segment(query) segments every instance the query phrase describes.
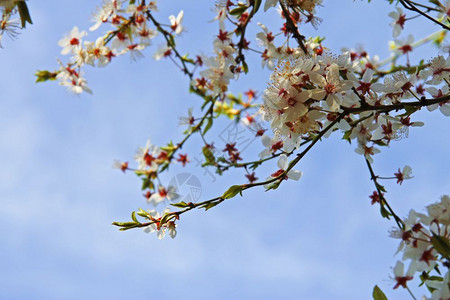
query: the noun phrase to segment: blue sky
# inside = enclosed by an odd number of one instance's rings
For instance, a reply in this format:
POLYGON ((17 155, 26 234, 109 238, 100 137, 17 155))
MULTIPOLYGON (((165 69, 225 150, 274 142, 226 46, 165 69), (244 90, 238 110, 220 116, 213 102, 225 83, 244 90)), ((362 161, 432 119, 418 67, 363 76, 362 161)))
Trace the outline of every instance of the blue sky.
MULTIPOLYGON (((181 138, 182 129, 177 126, 178 116, 185 115, 189 107, 199 105, 200 99, 186 92, 188 81, 169 61, 156 62, 150 58, 160 42, 145 52, 145 59, 132 63, 128 57, 121 57, 105 69, 86 68, 86 75, 94 95, 73 96, 55 83, 34 84, 35 70, 56 68, 60 50, 56 42, 75 25, 87 30, 89 17, 95 7, 93 1, 29 1, 33 22, 15 41, 4 39, 0 57, 1 73, 0 130, 0 183, 1 251, 0 299, 135 299, 140 298, 191 299, 368 299, 376 283, 392 298, 405 300, 408 296, 404 290, 393 291, 389 275, 394 264, 397 242, 388 237, 388 231, 394 224, 382 219, 368 197, 373 190, 364 160, 354 152, 354 147, 334 136, 320 144, 297 166, 304 174, 300 182, 286 182, 280 189, 266 193, 261 189, 253 189, 206 212, 198 211, 182 216, 176 239, 160 240, 139 230, 122 232, 110 225, 112 221, 128 220, 130 212, 140 207, 148 209, 141 194, 139 180, 131 174, 125 175, 111 168, 114 159, 131 160, 137 147, 143 146, 149 137, 158 145, 181 138)), ((399 186, 389 184, 388 199, 403 217, 411 207, 419 210, 450 191, 448 168, 450 164, 448 119, 438 112, 422 111, 416 116, 427 125, 410 131, 409 137, 394 143, 375 158, 375 170, 386 176, 407 164, 412 166, 415 178, 399 186)), ((337 52, 342 47, 353 47, 359 43, 383 57, 388 56, 387 41, 392 37, 387 14, 392 8, 383 2, 371 3, 347 1, 327 1, 318 13, 324 20, 318 31, 307 27, 303 33, 326 36, 328 47, 337 52)), ((159 20, 167 20, 167 16, 184 9, 186 31, 178 43, 183 52, 211 54, 211 41, 217 30, 215 23, 208 23, 214 16, 209 7, 211 1, 191 2, 188 8, 183 0, 160 3, 159 20)), ((244 177, 235 173, 213 181, 192 163, 187 170, 177 166, 167 175, 166 180, 184 170, 195 174, 202 182, 204 199, 220 195, 230 185, 244 182, 244 177)), ((251 87, 261 92, 265 87, 270 72, 261 70, 255 58, 251 66, 256 72, 231 87, 236 91, 244 91, 251 87)), ((408 29, 419 38, 438 28, 415 21, 408 29)), ((273 30, 280 27, 279 21, 272 12, 265 17, 265 23, 273 30)), ((261 151, 256 141, 243 155, 248 158, 261 151)), ((429 59, 437 54, 434 48, 420 49, 420 55, 429 59)), ((189 153, 199 153, 194 140, 185 150, 189 153)), ((267 166, 259 176, 263 179, 274 167, 267 166)), ((225 120, 211 136, 230 124, 225 120)))

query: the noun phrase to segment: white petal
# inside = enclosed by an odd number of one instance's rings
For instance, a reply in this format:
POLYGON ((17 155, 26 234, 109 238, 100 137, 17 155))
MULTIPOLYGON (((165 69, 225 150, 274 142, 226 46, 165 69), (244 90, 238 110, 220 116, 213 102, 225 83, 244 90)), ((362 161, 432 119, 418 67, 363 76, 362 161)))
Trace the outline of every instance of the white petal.
POLYGON ((298 170, 291 170, 287 173, 288 179, 296 180, 297 181, 301 178, 302 174, 302 172, 298 170))
POLYGON ((277 163, 278 167, 283 170, 286 170, 288 166, 288 159, 286 155, 284 154, 282 154, 282 156, 281 154, 277 163))
POLYGON ((443 104, 445 105, 440 106, 440 111, 446 116, 450 116, 450 105, 448 104, 443 104))

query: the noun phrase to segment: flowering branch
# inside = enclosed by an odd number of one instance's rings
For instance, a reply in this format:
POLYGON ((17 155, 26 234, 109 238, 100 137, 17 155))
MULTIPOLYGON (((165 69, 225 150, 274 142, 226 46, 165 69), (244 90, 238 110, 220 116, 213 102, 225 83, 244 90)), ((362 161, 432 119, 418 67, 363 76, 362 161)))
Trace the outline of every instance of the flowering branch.
POLYGON ((441 26, 443 29, 450 30, 450 27, 446 25, 432 17, 422 11, 415 6, 411 1, 407 0, 399 0, 400 2, 406 9, 417 12, 418 13, 431 21, 441 26))

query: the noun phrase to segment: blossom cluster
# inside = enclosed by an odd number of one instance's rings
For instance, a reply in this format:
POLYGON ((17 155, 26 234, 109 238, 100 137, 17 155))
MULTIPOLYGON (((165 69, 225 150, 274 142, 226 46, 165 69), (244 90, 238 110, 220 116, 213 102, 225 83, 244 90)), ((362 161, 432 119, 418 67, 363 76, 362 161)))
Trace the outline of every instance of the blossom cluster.
POLYGON ((450 298, 449 265, 450 250, 449 246, 450 234, 450 197, 446 195, 441 197, 440 202, 429 205, 426 213, 419 213, 413 210, 410 211, 408 217, 404 221, 404 229, 395 229, 391 231, 391 237, 396 238, 401 240, 397 253, 402 253, 402 261, 397 262, 393 270, 395 284, 394 289, 400 286, 407 289, 408 281, 413 279, 415 274, 418 273, 421 280, 428 288, 431 292, 431 298, 426 298, 436 300, 450 298), (407 271, 404 270, 405 266, 403 261, 409 261, 409 266, 407 271))
POLYGON ((145 233, 153 233, 153 232, 157 234, 158 239, 163 239, 165 236, 166 231, 168 231, 169 235, 171 238, 175 238, 176 234, 177 234, 175 221, 170 221, 163 224, 161 224, 161 220, 163 216, 169 213, 169 209, 166 209, 161 215, 155 210, 149 210, 145 212, 145 216, 153 222, 147 226, 146 225, 143 229, 145 233))
MULTIPOLYGON (((156 37, 161 25, 150 22, 151 18, 151 12, 157 11, 156 1, 151 1, 146 4, 124 4, 124 0, 105 0, 102 6, 98 8, 93 17, 94 24, 89 29, 93 31, 97 30, 102 24, 107 23, 111 25, 113 29, 109 31, 103 36, 98 37, 95 41, 83 41, 83 38, 88 35, 86 31, 80 31, 76 26, 63 38, 57 43, 62 47, 61 54, 70 56, 69 62, 65 64, 60 63, 61 67, 56 73, 61 85, 66 86, 72 92, 78 94, 84 91, 90 93, 91 91, 87 86, 87 82, 81 71, 81 67, 87 65, 103 67, 109 64, 114 58, 128 53, 133 61, 143 56, 142 51, 151 44, 151 40, 156 37)), ((182 21, 183 17, 183 10, 176 16, 169 16, 170 25, 168 25, 170 32, 177 35, 183 31, 182 21)), ((166 45, 162 45, 154 55, 155 60, 170 54, 170 47, 166 45)))
MULTIPOLYGON (((372 144, 387 144, 396 137, 396 133, 404 127, 423 126, 423 122, 412 122, 409 115, 400 115, 394 116, 387 113, 376 113, 376 107, 388 107, 412 99, 419 100, 427 95, 433 98, 439 98, 448 95, 448 84, 450 80, 450 58, 436 57, 424 69, 412 73, 398 72, 386 77, 381 84, 376 70, 368 67, 363 70, 358 62, 353 59, 349 51, 339 56, 320 55, 287 60, 279 64, 271 76, 271 81, 264 93, 264 104, 261 109, 263 118, 271 123, 271 127, 275 135, 269 147, 282 146, 288 153, 298 146, 303 137, 316 134, 344 113, 345 117, 335 124, 324 137, 329 135, 334 128, 349 133, 348 139, 356 139, 358 143, 357 153, 363 154, 370 161, 373 154, 380 152, 372 144), (357 108, 362 108, 358 114, 357 108)), ((443 115, 450 116, 450 101, 444 101, 439 104, 427 105, 429 111, 439 107, 443 115)))

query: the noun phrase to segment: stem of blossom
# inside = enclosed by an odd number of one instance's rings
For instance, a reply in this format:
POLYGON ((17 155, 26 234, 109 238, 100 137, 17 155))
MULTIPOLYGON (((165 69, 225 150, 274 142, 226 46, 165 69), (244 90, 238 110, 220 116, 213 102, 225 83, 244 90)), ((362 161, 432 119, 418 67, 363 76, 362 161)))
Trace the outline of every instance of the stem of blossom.
POLYGON ((147 16, 153 23, 157 29, 158 31, 162 33, 165 39, 168 46, 174 51, 175 55, 180 61, 183 67, 182 66, 182 71, 187 75, 188 75, 191 80, 193 79, 193 73, 188 69, 186 64, 185 61, 176 48, 173 42, 173 36, 161 26, 161 24, 154 18, 150 12, 151 11, 147 11, 147 16))
POLYGON ((293 22, 290 16, 290 14, 288 10, 285 6, 282 0, 280 0, 279 3, 282 9, 284 17, 285 17, 286 21, 286 27, 288 31, 292 33, 297 42, 304 53, 308 56, 310 55, 308 52, 306 47, 304 43, 305 37, 299 33, 298 28, 293 22))
POLYGON ((407 0, 399 0, 400 2, 406 9, 417 12, 418 13, 435 23, 439 25, 443 28, 447 30, 450 30, 450 27, 449 27, 441 22, 428 15, 429 14, 425 13, 416 7, 411 1, 407 0))
MULTIPOLYGON (((276 154, 272 154, 272 156, 262 159, 256 161, 252 161, 243 163, 237 163, 228 165, 228 166, 217 164, 217 166, 220 170, 224 171, 230 168, 230 167, 239 168, 243 168, 247 169, 248 166, 255 164, 262 163, 266 161, 271 160, 275 158, 280 156, 282 154, 289 156, 293 154, 293 151, 288 153, 286 152, 281 152, 276 154)), ((302 146, 312 141, 312 139, 309 139, 304 141, 299 145, 302 146)))
POLYGON ((413 294, 411 290, 410 290, 408 286, 406 286, 406 288, 411 296, 414 300, 418 300, 417 299, 413 294))
POLYGON ((243 53, 243 51, 245 44, 245 34, 248 24, 253 16, 254 16, 255 12, 253 8, 254 4, 255 6, 254 2, 253 2, 251 11, 244 24, 240 25, 237 26, 240 27, 240 32, 241 36, 239 41, 237 45, 238 45, 238 54, 236 58, 236 63, 245 62, 245 57, 243 53))
POLYGON ((134 21, 134 17, 132 15, 129 20, 118 29, 114 31, 108 32, 103 42, 103 45, 107 45, 117 34, 126 30, 134 21))
POLYGON ((380 188, 380 185, 377 180, 378 177, 375 174, 371 164, 366 157, 366 163, 368 167, 371 177, 371 179, 374 183, 380 198, 380 206, 382 207, 385 205, 388 209, 391 214, 394 218, 396 222, 398 227, 402 230, 404 230, 405 226, 403 221, 397 215, 391 207, 383 195, 383 194, 380 188))
POLYGON ((168 161, 170 162, 176 154, 177 150, 182 148, 182 147, 185 143, 190 137, 191 135, 197 131, 201 131, 201 127, 203 123, 206 119, 209 114, 212 114, 215 103, 215 99, 211 99, 212 103, 211 104, 204 115, 196 126, 192 128, 192 130, 184 137, 182 141, 176 144, 176 147, 170 155, 169 154, 168 161))

